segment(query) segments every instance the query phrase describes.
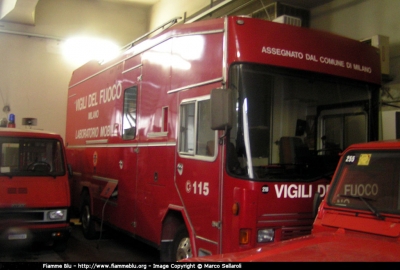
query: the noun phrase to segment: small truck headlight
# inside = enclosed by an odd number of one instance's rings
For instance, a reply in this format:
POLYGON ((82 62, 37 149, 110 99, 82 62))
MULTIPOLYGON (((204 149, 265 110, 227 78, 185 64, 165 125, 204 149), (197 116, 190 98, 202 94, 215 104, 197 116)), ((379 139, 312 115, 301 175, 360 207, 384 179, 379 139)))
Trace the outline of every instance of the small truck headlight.
POLYGON ((262 230, 258 230, 258 243, 262 243, 271 242, 274 240, 274 236, 275 232, 274 229, 260 229, 262 230))
POLYGON ((64 210, 53 210, 48 212, 48 218, 51 220, 62 220, 66 218, 66 214, 64 210))

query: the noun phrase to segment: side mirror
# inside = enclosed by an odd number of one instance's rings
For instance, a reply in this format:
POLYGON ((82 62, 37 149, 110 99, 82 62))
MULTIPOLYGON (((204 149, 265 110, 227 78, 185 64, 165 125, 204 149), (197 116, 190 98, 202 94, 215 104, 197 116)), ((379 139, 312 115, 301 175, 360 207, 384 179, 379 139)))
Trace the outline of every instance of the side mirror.
POLYGON ((316 217, 318 213, 319 205, 320 205, 322 201, 321 194, 318 192, 317 191, 314 195, 313 204, 313 211, 312 209, 313 218, 315 218, 316 217))
POLYGON ((210 96, 211 104, 211 130, 224 130, 232 128, 233 116, 233 112, 232 89, 213 89, 211 92, 211 98, 210 96))
POLYGON ((73 174, 73 172, 72 168, 70 164, 67 164, 68 176, 70 178, 72 178, 73 174))

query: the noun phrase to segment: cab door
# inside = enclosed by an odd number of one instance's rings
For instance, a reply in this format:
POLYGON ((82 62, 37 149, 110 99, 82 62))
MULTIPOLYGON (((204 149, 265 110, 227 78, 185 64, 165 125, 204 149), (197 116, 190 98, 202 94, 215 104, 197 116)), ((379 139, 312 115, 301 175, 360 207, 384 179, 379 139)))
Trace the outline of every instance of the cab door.
POLYGON ((210 95, 193 98, 182 98, 181 94, 179 113, 178 137, 176 171, 176 181, 180 196, 188 218, 189 226, 188 230, 193 232, 197 250, 198 256, 218 253, 220 248, 220 224, 221 220, 220 211, 221 206, 220 201, 221 175, 220 171, 221 163, 218 146, 218 140, 216 131, 210 129, 210 123, 211 119, 210 110, 210 95))

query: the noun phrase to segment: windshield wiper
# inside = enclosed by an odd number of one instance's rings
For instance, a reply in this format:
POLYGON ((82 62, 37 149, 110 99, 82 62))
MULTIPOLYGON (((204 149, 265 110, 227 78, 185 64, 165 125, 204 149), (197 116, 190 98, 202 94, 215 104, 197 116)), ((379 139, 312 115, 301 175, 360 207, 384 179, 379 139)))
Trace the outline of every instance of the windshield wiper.
POLYGON ((369 202, 367 201, 374 201, 373 199, 364 197, 362 196, 357 196, 349 195, 339 194, 338 196, 346 198, 349 198, 358 199, 364 203, 368 208, 378 219, 383 220, 384 220, 384 218, 374 206, 369 202))

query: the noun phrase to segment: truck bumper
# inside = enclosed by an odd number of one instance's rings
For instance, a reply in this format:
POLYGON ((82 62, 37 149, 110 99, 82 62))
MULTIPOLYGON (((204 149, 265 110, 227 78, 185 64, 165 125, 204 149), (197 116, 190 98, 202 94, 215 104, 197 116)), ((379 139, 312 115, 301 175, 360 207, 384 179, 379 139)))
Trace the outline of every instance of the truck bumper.
POLYGON ((32 226, 20 226, 4 228, 1 228, 0 235, 0 241, 3 243, 8 242, 25 242, 29 243, 34 242, 51 242, 68 240, 72 230, 72 226, 68 223, 69 224, 62 224, 54 225, 49 228, 44 228, 32 226))

